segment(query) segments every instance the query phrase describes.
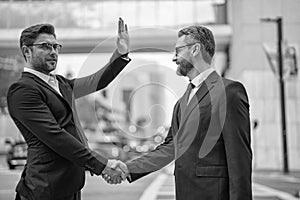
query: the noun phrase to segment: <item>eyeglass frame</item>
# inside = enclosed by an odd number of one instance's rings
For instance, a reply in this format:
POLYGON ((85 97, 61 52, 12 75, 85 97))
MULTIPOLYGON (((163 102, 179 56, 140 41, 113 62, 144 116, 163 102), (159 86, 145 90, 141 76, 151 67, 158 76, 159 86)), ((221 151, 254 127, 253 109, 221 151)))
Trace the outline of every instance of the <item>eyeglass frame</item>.
POLYGON ((36 43, 29 45, 26 46, 37 46, 44 50, 49 50, 51 51, 53 49, 58 52, 60 52, 60 51, 62 47, 62 45, 57 43, 52 44, 53 43, 42 42, 44 43, 36 43), (47 46, 45 47, 47 48, 43 48, 44 45, 49 45, 47 46), (50 48, 49 44, 50 45, 51 45, 51 50, 50 48))
POLYGON ((196 42, 194 43, 185 45, 177 47, 175 47, 175 57, 177 57, 179 52, 177 52, 177 50, 182 48, 194 45, 200 42, 196 42))

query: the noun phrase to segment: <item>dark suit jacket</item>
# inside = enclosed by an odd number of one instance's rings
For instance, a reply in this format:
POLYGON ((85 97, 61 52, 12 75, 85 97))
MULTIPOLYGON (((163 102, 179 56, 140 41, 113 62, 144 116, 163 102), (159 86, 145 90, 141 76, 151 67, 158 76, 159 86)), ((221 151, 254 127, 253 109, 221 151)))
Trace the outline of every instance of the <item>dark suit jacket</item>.
POLYGON ((216 72, 212 72, 198 90, 187 106, 182 103, 183 98, 179 99, 175 106, 170 129, 164 143, 160 145, 153 151, 148 154, 131 161, 127 163, 133 182, 145 175, 163 167, 175 159, 175 168, 174 172, 176 185, 176 200, 183 200, 248 200, 252 199, 251 179, 252 167, 252 155, 250 143, 250 132, 249 109, 248 99, 245 89, 241 83, 220 77, 216 72))
POLYGON ((74 107, 75 99, 106 87, 121 71, 130 62, 120 58, 119 54, 115 51, 109 63, 95 74, 82 78, 70 80, 58 75, 57 75, 60 91, 63 96, 59 95, 55 90, 37 76, 27 72, 23 72, 21 78, 15 83, 10 86, 7 97, 9 113, 26 141, 28 146, 28 152, 27 165, 17 186, 16 191, 27 199, 50 200, 70 195, 76 193, 83 187, 85 180, 85 168, 95 174, 100 175, 108 160, 94 152, 83 144, 87 141, 81 136, 84 135, 79 122, 75 106, 74 107))

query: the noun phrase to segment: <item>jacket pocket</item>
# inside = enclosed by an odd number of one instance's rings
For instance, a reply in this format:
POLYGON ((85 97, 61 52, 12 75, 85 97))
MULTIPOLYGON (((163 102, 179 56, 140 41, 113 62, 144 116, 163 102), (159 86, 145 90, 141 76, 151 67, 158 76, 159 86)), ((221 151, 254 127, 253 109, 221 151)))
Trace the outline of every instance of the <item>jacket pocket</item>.
POLYGON ((196 166, 196 176, 205 177, 228 177, 228 171, 226 166, 196 166))

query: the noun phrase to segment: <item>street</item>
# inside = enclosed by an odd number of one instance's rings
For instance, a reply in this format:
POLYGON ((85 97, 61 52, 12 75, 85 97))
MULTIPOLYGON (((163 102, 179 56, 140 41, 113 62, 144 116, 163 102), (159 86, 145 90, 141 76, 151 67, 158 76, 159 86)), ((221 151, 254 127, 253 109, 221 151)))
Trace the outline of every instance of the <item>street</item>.
MULTIPOLYGON (((127 200, 175 200, 174 176, 172 174, 173 167, 169 167, 168 169, 162 170, 130 184, 126 182, 119 185, 109 185, 100 177, 94 176, 90 176, 88 172, 86 178, 86 183, 82 191, 82 200, 93 200, 97 199, 112 200, 122 199, 127 200)), ((296 176, 285 176, 279 173, 273 172, 253 172, 253 192, 254 200, 296 200, 300 198, 295 197, 300 190, 300 181, 299 174, 293 174, 296 176)), ((6 165, 4 156, 0 156, 0 200, 8 200, 13 199, 15 194, 14 190, 22 171, 22 167, 20 167, 15 170, 9 170, 6 165)))
MULTIPOLYGON (((109 185, 100 177, 95 176, 91 177, 88 172, 86 182, 86 183, 82 192, 82 200, 93 200, 97 199, 114 200, 118 199, 131 200, 138 200, 147 186, 152 182, 156 175, 151 175, 134 183, 130 184, 128 182, 118 185, 109 185)), ((15 194, 14 190, 16 185, 18 181, 22 170, 19 168, 15 170, 10 170, 1 168, 0 171, 0 200, 8 200, 13 199, 15 194)))
MULTIPOLYGON (((157 173, 146 177, 134 183, 130 184, 126 182, 118 185, 110 185, 105 182, 102 177, 94 176, 92 177, 88 172, 86 175, 86 183, 82 192, 82 200, 93 200, 97 199, 114 200, 118 199, 127 200, 139 200, 140 197, 145 189, 153 180, 157 175, 157 173)), ((22 167, 18 167, 17 169, 13 170, 9 170, 5 162, 5 157, 0 155, 0 200, 9 200, 14 198, 15 192, 14 192, 16 185, 19 180, 22 171, 22 167)))

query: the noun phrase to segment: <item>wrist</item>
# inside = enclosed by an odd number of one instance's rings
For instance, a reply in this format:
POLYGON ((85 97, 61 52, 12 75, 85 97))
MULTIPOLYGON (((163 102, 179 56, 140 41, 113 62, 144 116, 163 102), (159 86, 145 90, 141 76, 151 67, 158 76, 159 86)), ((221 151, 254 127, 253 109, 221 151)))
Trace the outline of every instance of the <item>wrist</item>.
POLYGON ((130 59, 128 55, 130 53, 128 52, 124 54, 120 54, 122 55, 120 57, 124 59, 129 60, 130 59))

